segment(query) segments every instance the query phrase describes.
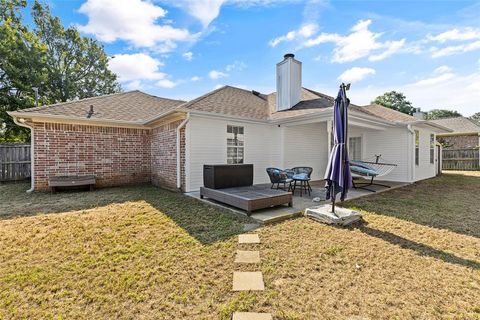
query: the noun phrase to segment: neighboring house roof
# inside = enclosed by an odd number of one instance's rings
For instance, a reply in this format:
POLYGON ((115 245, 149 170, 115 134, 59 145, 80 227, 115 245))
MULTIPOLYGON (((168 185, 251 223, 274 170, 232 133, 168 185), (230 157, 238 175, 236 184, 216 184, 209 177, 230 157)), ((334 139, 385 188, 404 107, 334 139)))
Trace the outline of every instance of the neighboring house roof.
MULTIPOLYGON (((327 114, 331 112, 334 102, 334 98, 310 89, 302 88, 300 102, 288 110, 280 111, 275 111, 276 101, 276 93, 264 94, 230 86, 224 86, 188 102, 178 100, 166 99, 146 94, 139 91, 133 91, 102 96, 22 110, 11 114, 15 116, 30 114, 34 116, 47 116, 83 119, 119 121, 137 124, 146 124, 157 120, 172 112, 187 112, 192 111, 265 121, 269 120, 276 121, 281 121, 309 115, 327 114), (87 119, 91 105, 93 105, 94 113, 87 119)), ((413 117, 394 110, 377 105, 360 106, 350 103, 350 110, 388 122, 413 122, 417 120, 413 117)))
POLYGON ((155 115, 169 111, 186 101, 168 99, 156 97, 139 91, 131 91, 129 92, 119 93, 89 98, 44 106, 21 110, 20 113, 27 113, 38 116, 46 115, 55 116, 63 116, 71 118, 86 118, 100 120, 109 120, 142 123, 151 118, 155 115), (93 113, 89 116, 90 106, 93 106, 93 113))
POLYGON ((464 117, 456 117, 454 118, 449 118, 434 120, 429 120, 432 122, 448 128, 454 131, 449 134, 455 134, 457 135, 463 133, 467 134, 476 133, 480 133, 480 125, 469 119, 464 117))

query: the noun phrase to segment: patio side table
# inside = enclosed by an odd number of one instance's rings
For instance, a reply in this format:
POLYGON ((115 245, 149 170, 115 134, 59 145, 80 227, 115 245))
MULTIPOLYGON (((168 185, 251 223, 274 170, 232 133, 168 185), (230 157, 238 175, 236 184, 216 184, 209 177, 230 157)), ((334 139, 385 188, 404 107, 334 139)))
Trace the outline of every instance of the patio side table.
POLYGON ((299 184, 298 186, 300 190, 300 196, 302 197, 304 190, 310 197, 312 191, 311 187, 309 183, 310 179, 307 174, 297 174, 292 177, 291 187, 292 193, 293 196, 295 193, 296 188, 297 190, 297 181, 299 184))

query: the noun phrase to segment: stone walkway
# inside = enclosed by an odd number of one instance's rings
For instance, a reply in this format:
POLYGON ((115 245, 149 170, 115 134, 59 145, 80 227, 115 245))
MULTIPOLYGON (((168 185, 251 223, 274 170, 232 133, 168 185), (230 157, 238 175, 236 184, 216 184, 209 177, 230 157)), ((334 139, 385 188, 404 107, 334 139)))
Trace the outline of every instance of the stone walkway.
MULTIPOLYGON (((233 274, 233 291, 263 291, 265 288, 263 279, 263 275, 261 271, 245 272, 235 272, 233 274)), ((235 259, 235 263, 242 264, 255 264, 260 263, 260 251, 253 251, 237 250, 235 259)), ((231 320, 272 320, 271 314, 267 313, 241 312, 234 312, 231 320)), ((239 244, 245 244, 249 245, 261 243, 258 234, 240 234, 238 240, 239 244)))

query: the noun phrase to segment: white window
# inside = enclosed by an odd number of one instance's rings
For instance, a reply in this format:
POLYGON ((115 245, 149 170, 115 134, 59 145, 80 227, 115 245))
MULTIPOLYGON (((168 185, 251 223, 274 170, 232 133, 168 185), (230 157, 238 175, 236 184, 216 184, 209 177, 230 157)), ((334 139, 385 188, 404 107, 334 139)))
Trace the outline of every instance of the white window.
POLYGON ((227 164, 240 164, 244 163, 244 127, 239 126, 227 125, 227 164))
POLYGON ((350 137, 349 140, 349 151, 348 149, 349 154, 349 158, 352 160, 361 160, 362 158, 362 138, 360 137, 350 137))
POLYGON ((435 136, 434 134, 430 134, 430 163, 433 164, 434 162, 435 143, 435 136))
POLYGON ((420 140, 419 131, 417 130, 415 130, 415 165, 419 165, 419 148, 420 140))

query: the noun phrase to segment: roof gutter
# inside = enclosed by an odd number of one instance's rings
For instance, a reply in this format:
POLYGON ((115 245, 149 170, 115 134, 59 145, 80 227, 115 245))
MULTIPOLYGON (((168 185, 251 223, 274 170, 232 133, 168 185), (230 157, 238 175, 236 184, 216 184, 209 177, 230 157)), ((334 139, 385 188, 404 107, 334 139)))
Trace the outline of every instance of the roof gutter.
POLYGON ((177 189, 181 189, 181 129, 185 127, 188 122, 190 118, 190 113, 187 113, 187 114, 186 118, 182 121, 176 129, 176 157, 177 163, 176 168, 177 188, 177 189))
POLYGON ((21 119, 17 120, 17 117, 13 116, 12 118, 13 118, 14 123, 22 127, 30 129, 31 135, 31 143, 30 141, 31 147, 31 151, 30 149, 31 155, 31 188, 25 192, 30 193, 34 191, 35 185, 35 178, 34 157, 34 131, 33 127, 25 123, 25 119, 21 119))

